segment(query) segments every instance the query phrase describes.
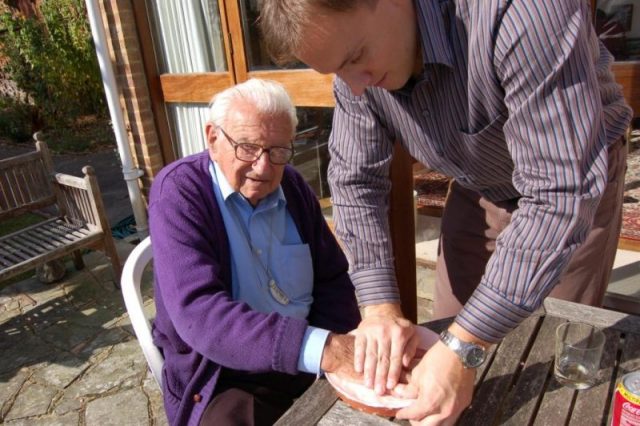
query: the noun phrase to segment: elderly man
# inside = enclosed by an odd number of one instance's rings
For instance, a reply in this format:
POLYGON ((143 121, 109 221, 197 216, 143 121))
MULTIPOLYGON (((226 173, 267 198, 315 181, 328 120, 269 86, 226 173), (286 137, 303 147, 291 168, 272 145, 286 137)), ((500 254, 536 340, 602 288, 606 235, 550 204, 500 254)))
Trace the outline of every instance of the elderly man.
POLYGON ((419 402, 397 414, 427 424, 451 424, 471 399, 475 368, 482 364, 485 347, 500 340, 540 306, 547 294, 597 306, 602 302, 614 258, 620 225, 626 150, 623 137, 632 114, 610 72, 611 56, 598 39, 592 25, 589 1, 580 0, 271 0, 262 2, 261 27, 272 52, 281 61, 298 59, 321 73, 335 73, 336 106, 330 142, 330 179, 337 231, 352 262, 350 270, 360 303, 365 306, 364 321, 358 328, 355 352, 358 369, 365 368, 365 379, 381 393, 397 384, 403 353, 405 365, 416 344, 399 308, 387 218, 388 176, 394 141, 398 141, 420 162, 455 178, 443 215, 434 308, 437 316, 457 315, 454 323, 424 358, 412 376, 411 392, 419 394, 419 402))
POLYGON ((292 141, 297 123, 296 113, 285 90, 278 83, 254 79, 221 92, 212 101, 206 131, 208 150, 172 163, 160 172, 152 186, 149 209, 154 258, 156 317, 153 330, 155 342, 164 355, 163 387, 165 407, 170 423, 175 425, 272 424, 322 371, 338 371, 351 375, 353 337, 342 334, 356 327, 360 319, 352 284, 347 273, 347 261, 324 219, 315 195, 299 174, 287 164, 293 155, 292 141))

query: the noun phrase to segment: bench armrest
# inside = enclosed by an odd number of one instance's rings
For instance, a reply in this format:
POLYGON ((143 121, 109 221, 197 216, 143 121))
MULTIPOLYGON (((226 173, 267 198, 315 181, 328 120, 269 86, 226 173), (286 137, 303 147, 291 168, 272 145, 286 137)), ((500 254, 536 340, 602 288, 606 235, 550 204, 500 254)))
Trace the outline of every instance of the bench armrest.
POLYGON ((100 191, 94 169, 90 166, 85 166, 82 170, 85 175, 83 178, 61 173, 56 173, 54 183, 58 197, 58 203, 61 215, 72 220, 77 220, 85 223, 96 229, 106 232, 110 232, 100 191))

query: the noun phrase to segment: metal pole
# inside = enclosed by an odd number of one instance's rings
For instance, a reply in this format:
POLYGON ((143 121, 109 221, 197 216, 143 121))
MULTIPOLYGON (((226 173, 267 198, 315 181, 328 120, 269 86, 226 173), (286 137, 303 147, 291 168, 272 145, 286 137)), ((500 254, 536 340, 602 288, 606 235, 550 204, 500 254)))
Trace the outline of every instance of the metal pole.
POLYGON ((119 154, 121 159, 123 176, 126 182, 136 224, 136 230, 140 239, 148 236, 148 228, 147 213, 137 179, 145 174, 142 170, 134 167, 132 156, 125 127, 122 109, 120 107, 116 80, 108 48, 106 34, 97 0, 86 0, 88 15, 102 78, 107 101, 114 129, 119 154))

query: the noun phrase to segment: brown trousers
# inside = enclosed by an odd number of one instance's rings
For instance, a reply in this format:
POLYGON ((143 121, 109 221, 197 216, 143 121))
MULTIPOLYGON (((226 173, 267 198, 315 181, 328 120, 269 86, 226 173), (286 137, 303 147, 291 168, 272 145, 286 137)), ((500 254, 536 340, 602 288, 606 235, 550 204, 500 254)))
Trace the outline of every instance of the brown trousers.
POLYGON ((238 426, 272 426, 293 403, 315 380, 315 375, 302 373, 297 375, 290 375, 282 373, 273 373, 251 374, 223 368, 212 399, 209 403, 200 421, 200 426, 225 426, 229 425, 238 426))
MULTIPOLYGON (((453 181, 444 210, 436 269, 436 280, 434 300, 434 318, 442 318, 456 315, 479 284, 489 258, 495 250, 495 240, 510 222, 512 213, 518 208, 516 199, 493 203, 473 191, 464 188, 453 181)), ((584 243, 575 252, 550 296, 595 306, 601 306, 608 283, 616 252, 621 223, 622 206, 627 149, 626 140, 622 138, 609 148, 609 162, 608 185, 596 213, 593 226, 584 243)))

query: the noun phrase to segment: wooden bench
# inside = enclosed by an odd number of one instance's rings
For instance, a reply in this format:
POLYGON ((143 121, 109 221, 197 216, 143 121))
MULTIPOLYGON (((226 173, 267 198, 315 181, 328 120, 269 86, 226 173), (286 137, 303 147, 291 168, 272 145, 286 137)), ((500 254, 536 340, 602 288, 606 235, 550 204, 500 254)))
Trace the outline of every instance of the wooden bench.
POLYGON ((26 213, 42 213, 42 209, 53 211, 53 215, 43 215, 43 221, 0 238, 0 281, 7 279, 66 255, 72 255, 75 269, 82 269, 84 265, 80 249, 89 248, 102 250, 110 260, 113 268, 115 286, 119 287, 121 266, 105 213, 104 207, 94 170, 89 166, 83 167, 84 178, 54 172, 52 159, 46 144, 36 133, 36 151, 0 160, 0 221, 20 216, 26 213))

